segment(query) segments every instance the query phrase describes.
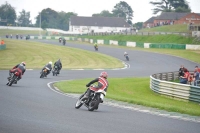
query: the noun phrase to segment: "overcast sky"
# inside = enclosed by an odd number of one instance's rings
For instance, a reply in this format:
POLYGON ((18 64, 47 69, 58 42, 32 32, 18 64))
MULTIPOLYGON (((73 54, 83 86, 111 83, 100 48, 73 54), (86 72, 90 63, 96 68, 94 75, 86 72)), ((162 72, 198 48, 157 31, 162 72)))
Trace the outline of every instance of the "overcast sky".
MULTIPOLYGON (((41 10, 46 8, 50 8, 56 11, 72 12, 76 12, 79 16, 90 16, 94 13, 99 13, 103 10, 107 10, 112 11, 113 7, 118 3, 121 1, 119 0, 0 0, 0 5, 4 4, 5 2, 6 1, 14 7, 15 7, 18 16, 20 14, 18 13, 24 9, 27 11, 30 11, 31 15, 31 19, 34 24, 35 22, 35 18, 41 10)), ((131 6, 134 12, 133 14, 134 16, 132 22, 134 23, 139 22, 143 22, 147 20, 152 16, 153 16, 152 11, 153 6, 149 4, 149 1, 153 1, 151 0, 123 0, 125 1, 131 6)), ((187 0, 192 10, 192 12, 200 13, 200 0, 187 0)), ((155 1, 157 0, 152 0, 155 1)))

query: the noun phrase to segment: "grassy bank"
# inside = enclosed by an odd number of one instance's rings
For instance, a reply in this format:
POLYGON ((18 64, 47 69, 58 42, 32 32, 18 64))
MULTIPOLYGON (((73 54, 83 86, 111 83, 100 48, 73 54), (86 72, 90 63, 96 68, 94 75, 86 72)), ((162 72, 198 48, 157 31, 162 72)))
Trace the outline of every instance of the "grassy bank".
MULTIPOLYGON (((189 50, 173 49, 164 49, 154 48, 148 49, 136 47, 135 48, 123 46, 106 45, 105 45, 102 46, 108 47, 113 47, 122 49, 122 47, 125 51, 127 49, 143 51, 150 52, 158 53, 162 54, 166 54, 176 56, 187 59, 194 62, 199 63, 200 63, 199 56, 200 58, 200 50, 189 50)), ((89 45, 93 45, 93 44, 82 42, 75 41, 77 42, 70 41, 72 42, 70 43, 74 43, 78 44, 77 43, 81 45, 82 44, 84 43, 85 46, 85 44, 89 45)), ((101 48, 100 49, 101 45, 99 45, 99 46, 100 50, 101 48)))
MULTIPOLYGON (((11 33, 15 38, 16 34, 23 35, 29 35, 27 34, 32 35, 39 35, 39 30, 18 30, 4 29, 0 29, 0 36, 5 36, 6 34, 10 35, 11 33)), ((41 31, 41 34, 44 35, 47 33, 45 31, 41 31)))
MULTIPOLYGON (((151 35, 147 36, 146 34, 146 36, 140 35, 108 35, 104 36, 79 36, 83 38, 98 39, 108 40, 125 41, 139 42, 152 43, 169 43, 186 44, 194 44, 193 39, 195 38, 190 37, 186 37, 178 35, 151 35)), ((195 43, 198 44, 200 44, 200 42, 195 43)))
POLYGON ((188 26, 187 24, 179 24, 177 25, 167 25, 156 27, 151 28, 147 28, 139 30, 139 32, 189 32, 187 25, 188 26))
POLYGON ((62 46, 50 45, 42 43, 37 42, 13 40, 5 40, 6 46, 6 50, 1 50, 0 53, 0 69, 10 69, 14 65, 20 62, 25 61, 27 64, 27 68, 41 68, 47 63, 50 61, 56 61, 60 57, 63 65, 63 68, 116 68, 123 67, 123 64, 118 60, 110 56, 105 55, 95 52, 91 52, 79 49, 74 48, 70 48, 62 46))
MULTIPOLYGON (((149 78, 109 78, 108 80, 109 82, 109 86, 106 98, 108 98, 122 101, 146 106, 160 109, 175 112, 179 112, 181 113, 193 115, 200 116, 200 106, 197 104, 192 102, 188 102, 177 100, 164 96, 157 94, 150 90, 149 85, 149 78)), ((84 80, 67 81, 59 82, 54 85, 59 88, 61 91, 69 93, 82 93, 86 90, 85 85, 92 79, 82 79, 84 80)))

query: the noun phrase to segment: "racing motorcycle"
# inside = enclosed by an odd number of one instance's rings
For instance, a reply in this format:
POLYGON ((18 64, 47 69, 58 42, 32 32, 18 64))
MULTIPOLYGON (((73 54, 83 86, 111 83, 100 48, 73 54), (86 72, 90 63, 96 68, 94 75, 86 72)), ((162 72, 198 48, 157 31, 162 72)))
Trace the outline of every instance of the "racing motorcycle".
POLYGON ((106 95, 106 92, 104 90, 92 91, 91 92, 89 97, 88 98, 84 98, 84 94, 85 96, 87 92, 87 89, 86 92, 81 95, 78 99, 75 105, 75 108, 78 109, 83 105, 87 107, 89 111, 92 111, 97 110, 100 103, 103 103, 103 100, 106 95))
POLYGON ((54 77, 56 75, 57 76, 59 74, 58 71, 59 73, 58 66, 54 66, 54 68, 52 72, 54 77))
POLYGON ((7 85, 10 86, 13 84, 16 84, 18 80, 17 80, 20 75, 20 73, 16 71, 15 73, 11 73, 11 75, 8 79, 8 81, 7 85))
POLYGON ((96 52, 97 50, 98 52, 98 46, 94 46, 96 52))
POLYGON ((127 61, 129 61, 129 56, 128 55, 124 55, 127 61))
POLYGON ((63 40, 63 45, 67 44, 66 43, 66 40, 63 40))
POLYGON ((60 37, 59 39, 59 43, 61 43, 62 39, 60 37))
POLYGON ((45 67, 41 73, 40 78, 43 78, 47 76, 47 72, 51 70, 47 67, 45 67))

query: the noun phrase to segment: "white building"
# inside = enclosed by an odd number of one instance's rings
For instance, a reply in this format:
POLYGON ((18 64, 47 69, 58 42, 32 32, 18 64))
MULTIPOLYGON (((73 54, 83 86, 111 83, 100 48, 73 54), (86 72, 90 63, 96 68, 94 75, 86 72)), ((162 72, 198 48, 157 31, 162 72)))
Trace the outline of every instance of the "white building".
POLYGON ((69 23, 69 32, 80 33, 88 33, 95 32, 93 33, 100 32, 120 32, 130 30, 131 26, 122 18, 116 17, 85 17, 75 16, 71 16, 69 23))

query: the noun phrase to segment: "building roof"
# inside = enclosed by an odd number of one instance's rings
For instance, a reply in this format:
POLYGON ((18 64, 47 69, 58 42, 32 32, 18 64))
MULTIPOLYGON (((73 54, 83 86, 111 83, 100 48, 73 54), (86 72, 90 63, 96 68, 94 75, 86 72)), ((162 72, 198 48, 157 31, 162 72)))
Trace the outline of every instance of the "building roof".
POLYGON ((117 17, 86 17, 76 16, 72 16, 70 17, 71 21, 71 25, 76 26, 91 26, 106 27, 130 27, 130 26, 123 18, 117 17))
POLYGON ((187 15, 188 14, 190 13, 185 13, 171 12, 162 12, 161 15, 160 15, 155 19, 158 20, 177 20, 187 15))
POLYGON ((157 17, 153 17, 149 18, 146 22, 143 23, 154 23, 154 19, 157 17))

